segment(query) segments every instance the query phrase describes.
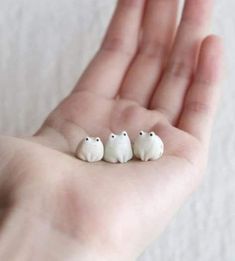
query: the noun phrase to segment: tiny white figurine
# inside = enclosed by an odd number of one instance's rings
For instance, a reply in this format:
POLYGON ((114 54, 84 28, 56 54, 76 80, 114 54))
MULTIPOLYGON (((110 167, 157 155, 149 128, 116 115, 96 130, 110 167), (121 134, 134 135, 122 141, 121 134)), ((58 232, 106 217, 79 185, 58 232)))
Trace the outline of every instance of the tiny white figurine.
POLYGON ((127 133, 128 132, 123 131, 122 133, 118 135, 111 133, 105 146, 104 159, 105 161, 113 163, 118 163, 118 162, 122 163, 126 163, 127 162, 133 158, 133 153, 132 149, 131 142, 127 133))
POLYGON ((143 161, 156 160, 160 158, 163 154, 164 150, 164 145, 160 137, 158 136, 153 132, 148 133, 143 131, 141 131, 135 141, 133 147, 136 158, 140 159, 143 161))
POLYGON ((104 153, 104 147, 102 142, 100 138, 99 137, 93 138, 95 137, 87 137, 81 141, 78 146, 76 154, 78 158, 84 161, 90 162, 94 162, 102 160, 104 153))

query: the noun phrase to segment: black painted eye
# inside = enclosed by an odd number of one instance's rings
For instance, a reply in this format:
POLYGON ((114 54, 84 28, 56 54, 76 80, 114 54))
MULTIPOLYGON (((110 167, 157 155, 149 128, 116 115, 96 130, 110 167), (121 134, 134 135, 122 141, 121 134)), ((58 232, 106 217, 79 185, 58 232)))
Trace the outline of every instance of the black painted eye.
POLYGON ((95 140, 98 142, 101 140, 98 138, 95 140))
POLYGON ((111 136, 114 140, 115 136, 114 135, 111 136))
POLYGON ((150 135, 151 137, 155 135, 151 132, 150 135))
POLYGON ((141 136, 143 136, 143 132, 142 131, 138 134, 141 136))
POLYGON ((126 136, 127 136, 127 133, 124 132, 123 135, 126 136))
POLYGON ((89 141, 89 138, 88 137, 84 140, 89 141))

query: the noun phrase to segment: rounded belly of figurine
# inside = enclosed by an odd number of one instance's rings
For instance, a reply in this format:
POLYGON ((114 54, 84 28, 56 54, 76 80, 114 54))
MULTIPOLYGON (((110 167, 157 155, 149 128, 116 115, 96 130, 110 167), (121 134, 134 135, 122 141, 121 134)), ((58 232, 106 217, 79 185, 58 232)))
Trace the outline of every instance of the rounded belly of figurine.
POLYGON ((118 147, 114 147, 116 148, 110 147, 112 148, 107 147, 105 148, 104 159, 105 161, 113 163, 125 163, 132 159, 133 155, 132 149, 129 147, 125 146, 122 146, 118 147))
POLYGON ((144 147, 136 146, 134 148, 134 153, 137 158, 142 160, 143 161, 157 160, 158 159, 163 155, 163 146, 156 144, 155 144, 148 147, 144 147))

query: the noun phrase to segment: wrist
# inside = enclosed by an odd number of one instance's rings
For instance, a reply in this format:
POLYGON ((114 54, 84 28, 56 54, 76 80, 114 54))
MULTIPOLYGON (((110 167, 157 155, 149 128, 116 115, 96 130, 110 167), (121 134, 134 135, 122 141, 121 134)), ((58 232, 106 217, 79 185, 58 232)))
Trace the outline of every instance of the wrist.
POLYGON ((122 256, 122 253, 118 253, 104 245, 102 249, 98 249, 94 244, 88 242, 82 243, 66 235, 60 231, 54 228, 52 224, 41 219, 22 209, 14 209, 9 213, 8 217, 0 228, 0 260, 23 261, 39 261, 43 260, 47 261, 76 261, 74 260, 91 261, 133 261, 133 259, 127 258, 122 256))

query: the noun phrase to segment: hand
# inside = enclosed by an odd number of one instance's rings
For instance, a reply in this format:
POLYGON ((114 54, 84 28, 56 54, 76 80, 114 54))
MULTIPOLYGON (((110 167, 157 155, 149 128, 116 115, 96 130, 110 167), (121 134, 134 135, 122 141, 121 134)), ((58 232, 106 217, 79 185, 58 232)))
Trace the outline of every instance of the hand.
POLYGON ((212 125, 216 109, 222 72, 222 57, 223 49, 220 38, 216 36, 208 36, 207 28, 210 21, 213 0, 187 0, 179 27, 176 22, 178 1, 145 0, 120 0, 106 35, 100 49, 82 76, 74 90, 49 116, 39 131, 31 138, 22 139, 6 137, 1 138, 0 157, 1 161, 0 174, 0 230, 0 260, 32 260, 30 254, 34 253, 34 260, 69 260, 73 258, 81 260, 134 260, 162 231, 182 204, 200 183, 206 163, 212 125), (105 140, 110 132, 126 130, 133 139, 140 130, 155 131, 162 139, 165 145, 165 154, 159 161, 149 162, 132 161, 126 164, 113 164, 102 162, 91 164, 75 159, 74 154, 79 141, 87 135, 98 136, 105 140))

